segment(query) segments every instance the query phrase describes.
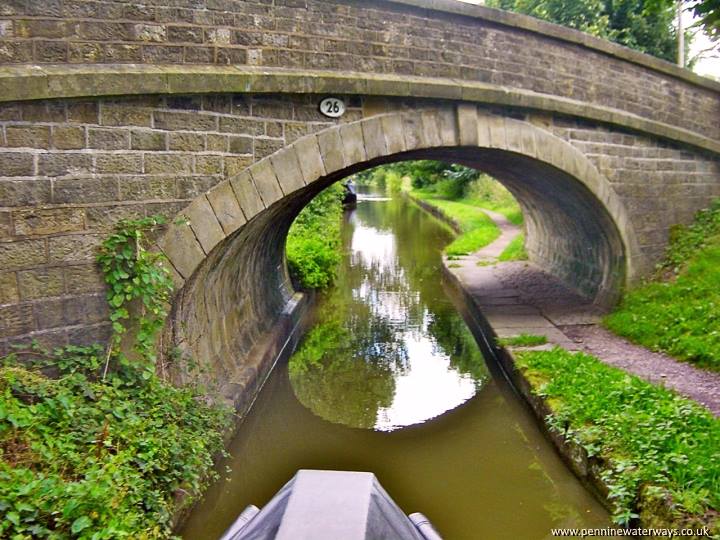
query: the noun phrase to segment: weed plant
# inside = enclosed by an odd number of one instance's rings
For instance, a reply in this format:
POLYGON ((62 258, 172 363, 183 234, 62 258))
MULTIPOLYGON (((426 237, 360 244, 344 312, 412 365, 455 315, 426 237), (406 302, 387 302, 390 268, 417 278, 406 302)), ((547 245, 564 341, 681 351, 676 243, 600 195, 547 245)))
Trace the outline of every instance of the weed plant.
POLYGON ((22 348, 0 360, 0 538, 154 539, 171 537, 173 515, 201 493, 205 484, 214 478, 213 458, 224 449, 222 436, 231 418, 227 408, 210 404, 203 389, 192 387, 175 387, 156 374, 155 338, 163 320, 171 286, 169 275, 162 265, 162 257, 144 249, 145 235, 163 223, 156 217, 119 223, 114 233, 102 243, 99 258, 107 284, 113 331, 108 346, 69 346, 49 351, 37 345, 22 348), (132 345, 122 346, 123 337, 132 336, 132 345))
POLYGON ((530 351, 517 353, 517 364, 531 383, 534 393, 544 398, 554 411, 547 421, 552 429, 580 444, 590 454, 606 461, 603 479, 610 488, 609 497, 614 507, 614 522, 626 524, 638 516, 636 509, 640 506, 652 506, 653 501, 666 500, 680 517, 694 516, 701 521, 716 518, 720 505, 720 421, 707 410, 690 400, 605 364, 591 356, 556 348, 550 351, 530 351))

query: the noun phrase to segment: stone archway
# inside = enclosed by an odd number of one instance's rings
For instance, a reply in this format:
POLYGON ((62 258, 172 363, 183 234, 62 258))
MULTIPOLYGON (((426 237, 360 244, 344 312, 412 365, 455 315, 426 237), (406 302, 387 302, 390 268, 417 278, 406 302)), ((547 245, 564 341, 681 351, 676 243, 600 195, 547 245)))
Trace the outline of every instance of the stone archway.
POLYGON ((443 108, 375 116, 352 123, 338 125, 300 139, 196 198, 183 213, 187 221, 174 223, 157 244, 170 260, 178 290, 172 312, 172 341, 193 357, 211 366, 209 380, 221 381, 222 393, 231 398, 265 378, 263 363, 245 361, 267 337, 294 296, 284 261, 284 240, 295 215, 322 189, 352 173, 387 162, 414 159, 439 159, 460 163, 490 172, 508 186, 518 199, 527 216, 528 248, 531 258, 569 284, 605 304, 613 301, 625 284, 635 276, 641 254, 626 210, 606 179, 578 149, 541 128, 524 121, 479 112, 474 105, 461 104, 456 108, 443 108))

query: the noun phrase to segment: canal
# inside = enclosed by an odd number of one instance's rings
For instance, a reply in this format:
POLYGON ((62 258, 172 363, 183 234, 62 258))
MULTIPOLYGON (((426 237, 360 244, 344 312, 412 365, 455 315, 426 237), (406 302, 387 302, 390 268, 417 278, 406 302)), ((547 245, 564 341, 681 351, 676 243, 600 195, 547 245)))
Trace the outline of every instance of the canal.
POLYGON ((492 376, 472 336, 447 293, 440 254, 453 235, 447 227, 404 198, 364 192, 355 209, 346 213, 343 231, 344 256, 336 287, 318 299, 314 324, 291 359, 275 368, 229 447, 231 457, 219 465, 222 479, 213 485, 180 532, 185 539, 216 539, 247 504, 264 505, 299 468, 372 471, 405 512, 423 511, 447 540, 547 538, 554 527, 605 527, 611 522, 606 511, 566 468, 519 399, 501 377, 492 376))

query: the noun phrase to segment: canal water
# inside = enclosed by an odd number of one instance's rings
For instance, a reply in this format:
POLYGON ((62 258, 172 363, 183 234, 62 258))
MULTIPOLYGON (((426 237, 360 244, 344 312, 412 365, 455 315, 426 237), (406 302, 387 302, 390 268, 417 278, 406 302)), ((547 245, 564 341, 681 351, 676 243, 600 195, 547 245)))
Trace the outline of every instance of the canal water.
POLYGON ((451 230, 406 199, 362 192, 356 209, 346 213, 343 234, 344 256, 335 288, 319 298, 314 324, 291 359, 275 368, 228 450, 232 457, 219 465, 223 478, 212 486, 181 531, 183 539, 217 539, 247 504, 264 505, 299 468, 372 471, 405 513, 419 511, 428 516, 446 540, 549 539, 552 527, 604 527, 610 523, 609 515, 563 464, 536 425, 535 420, 501 377, 492 376, 471 334, 445 290, 440 251, 452 238, 451 230))

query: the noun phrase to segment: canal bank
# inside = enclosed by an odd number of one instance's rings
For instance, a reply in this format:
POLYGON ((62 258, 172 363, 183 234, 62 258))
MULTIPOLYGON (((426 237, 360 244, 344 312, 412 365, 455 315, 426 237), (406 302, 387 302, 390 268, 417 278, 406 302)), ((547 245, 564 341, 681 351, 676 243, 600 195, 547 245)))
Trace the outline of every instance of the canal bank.
MULTIPOLYGON (((598 326, 603 312, 590 302, 571 291, 557 280, 528 263, 502 263, 488 266, 488 261, 497 260, 498 247, 490 245, 466 257, 443 258, 443 267, 461 298, 472 327, 481 329, 481 342, 485 347, 485 354, 495 358, 510 382, 529 405, 546 434, 570 468, 610 511, 618 513, 618 492, 616 484, 619 480, 617 455, 613 458, 582 442, 565 419, 564 429, 558 429, 557 419, 561 416, 557 401, 547 394, 545 387, 549 381, 530 371, 522 359, 522 348, 507 348, 497 345, 497 338, 523 335, 544 336, 548 343, 531 349, 550 349, 557 346, 569 351, 601 352, 597 357, 603 362, 620 367, 649 379, 658 378, 657 367, 662 366, 659 378, 664 383, 667 371, 676 370, 687 376, 668 381, 677 392, 688 394, 718 415, 717 379, 714 375, 630 344, 598 326), (629 356, 622 356, 618 351, 630 352, 629 356), (655 372, 648 371, 648 364, 655 367, 655 372)), ((669 491, 658 497, 658 487, 636 484, 637 493, 626 495, 626 522, 646 527, 700 530, 706 526, 718 533, 717 518, 714 512, 693 512, 677 504, 669 491)), ((681 398, 662 396, 660 400, 681 402, 681 398)), ((431 214, 447 220, 443 213, 434 208, 431 214)), ((703 419, 704 414, 699 407, 696 416, 703 419)), ((672 429, 657 424, 655 430, 672 429)), ((650 446, 647 451, 657 452, 650 446)))

